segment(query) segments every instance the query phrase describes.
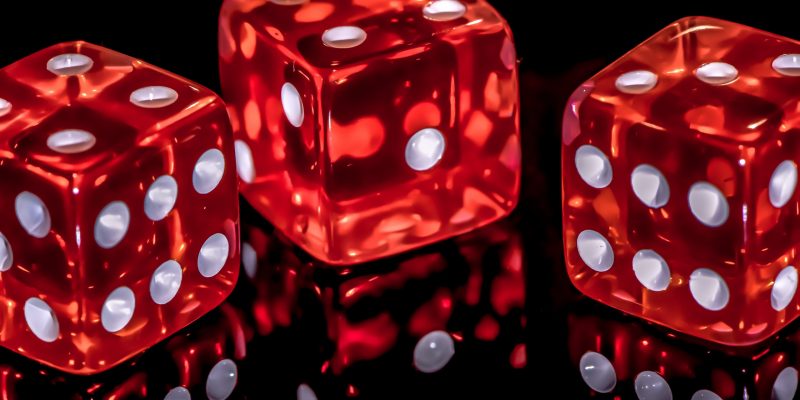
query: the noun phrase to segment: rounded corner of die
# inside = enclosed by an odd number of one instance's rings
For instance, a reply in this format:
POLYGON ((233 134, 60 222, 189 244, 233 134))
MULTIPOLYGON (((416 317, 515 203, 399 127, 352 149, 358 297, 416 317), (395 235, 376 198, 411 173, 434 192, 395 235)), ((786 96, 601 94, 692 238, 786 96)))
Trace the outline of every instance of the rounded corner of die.
POLYGON ((693 14, 691 15, 687 15, 680 18, 675 21, 674 24, 688 25, 698 25, 717 24, 725 22, 719 19, 700 14, 693 14))
MULTIPOLYGON (((194 87, 201 91, 203 91, 208 100, 207 105, 208 109, 213 110, 218 113, 223 114, 222 120, 228 131, 233 132, 232 123, 230 114, 232 109, 221 94, 212 91, 199 85, 194 87)), ((231 135, 233 138, 233 133, 231 135)))
POLYGON ((513 216, 520 206, 521 198, 521 187, 518 183, 512 193, 508 198, 505 204, 504 210, 497 220, 508 218, 513 216))
POLYGON ((240 249, 237 249, 236 254, 233 258, 231 272, 229 278, 229 282, 222 293, 221 299, 215 308, 221 304, 232 294, 236 287, 242 274, 241 273, 241 269, 240 267, 242 263, 240 249))
POLYGON ((572 286, 579 294, 596 301, 602 302, 601 299, 596 298, 589 291, 585 289, 584 282, 579 279, 579 273, 576 272, 581 267, 570 262, 568 255, 568 251, 565 246, 565 251, 563 256, 563 260, 565 265, 568 278, 572 286))
POLYGON ((74 40, 65 41, 57 43, 44 49, 44 51, 56 51, 62 53, 74 53, 81 54, 83 50, 89 49, 95 51, 111 52, 112 50, 105 48, 101 46, 82 39, 76 39, 74 40))
POLYGON ((60 43, 62 46, 66 46, 78 48, 83 47, 100 47, 83 39, 77 39, 75 40, 68 41, 60 43))
POLYGON ((706 17, 701 15, 697 15, 691 14, 693 15, 686 15, 678 18, 670 25, 680 25, 682 26, 688 24, 692 24, 697 21, 700 20, 705 19, 709 19, 706 17))

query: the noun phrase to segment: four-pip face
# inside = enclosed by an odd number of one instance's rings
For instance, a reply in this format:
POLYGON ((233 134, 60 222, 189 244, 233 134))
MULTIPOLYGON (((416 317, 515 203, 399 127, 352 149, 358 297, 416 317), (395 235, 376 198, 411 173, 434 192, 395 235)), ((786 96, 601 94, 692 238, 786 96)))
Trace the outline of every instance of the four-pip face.
POLYGON ((58 369, 83 374, 105 370, 176 332, 221 303, 236 283, 239 267, 238 208, 233 143, 225 107, 217 95, 191 82, 127 56, 82 41, 52 46, 0 70, 0 267, 0 329, 3 346, 58 369))

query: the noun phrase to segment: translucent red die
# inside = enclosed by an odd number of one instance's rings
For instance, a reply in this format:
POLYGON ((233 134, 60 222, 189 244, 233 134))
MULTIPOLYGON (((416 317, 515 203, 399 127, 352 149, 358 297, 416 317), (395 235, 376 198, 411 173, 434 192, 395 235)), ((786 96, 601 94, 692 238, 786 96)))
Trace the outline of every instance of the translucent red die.
POLYGON ((564 241, 568 271, 573 283, 588 296, 622 310, 682 332, 727 345, 749 345, 768 337, 798 316, 796 254, 800 244, 800 211, 796 189, 800 133, 798 129, 800 96, 800 42, 733 23, 694 16, 672 24, 596 75, 573 94, 564 116, 562 167, 564 241))
POLYGON ((236 137, 237 164, 244 197, 286 235, 316 257, 332 264, 350 264, 380 258, 471 230, 509 214, 518 200, 520 167, 517 64, 511 33, 503 18, 483 0, 396 1, 368 0, 298 1, 229 0, 221 8, 219 43, 222 85, 236 137))
POLYGON ((238 208, 232 137, 224 103, 210 91, 184 79, 127 56, 82 41, 52 46, 0 70, 0 131, 3 135, 0 144, 0 254, 1 345, 55 368, 81 374, 99 372, 121 362, 189 324, 221 302, 232 289, 238 274, 238 208))

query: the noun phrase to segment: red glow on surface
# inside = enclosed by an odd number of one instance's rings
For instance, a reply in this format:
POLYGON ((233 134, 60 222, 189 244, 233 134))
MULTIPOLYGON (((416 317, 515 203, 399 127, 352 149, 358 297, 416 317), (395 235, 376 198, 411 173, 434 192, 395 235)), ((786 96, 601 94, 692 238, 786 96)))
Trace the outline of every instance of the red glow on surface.
POLYGON ((523 309, 525 302, 525 284, 524 279, 520 274, 504 273, 494 279, 492 283, 491 296, 491 303, 496 312, 501 316, 505 316, 514 309, 523 309))
POLYGON ((385 138, 385 131, 381 120, 375 117, 364 117, 348 125, 342 125, 332 122, 332 130, 337 134, 329 139, 329 151, 331 162, 336 162, 341 158, 347 156, 357 158, 361 158, 370 157, 380 150, 383 145, 385 138))
POLYGON ((330 361, 327 360, 323 362, 320 370, 322 374, 325 374, 327 372, 330 365, 330 361))
POLYGON ((429 102, 421 102, 410 108, 405 117, 404 122, 404 129, 407 134, 413 134, 422 129, 432 127, 439 127, 441 123, 441 112, 436 104, 429 102))
POLYGON ((132 377, 128 379, 122 384, 118 386, 110 393, 103 397, 109 400, 121 399, 121 400, 133 397, 147 398, 147 374, 142 372, 136 374, 132 377))
POLYGON ((9 370, 4 367, 0 376, 0 395, 2 395, 2 400, 10 400, 10 390, 11 390, 9 382, 9 370))
POLYGON ((413 313, 408 324, 408 331, 410 335, 420 337, 430 332, 437 330, 443 330, 446 326, 451 314, 452 301, 448 289, 440 289, 431 300, 421 306, 413 313))
POLYGON ((336 328, 337 335, 336 340, 337 350, 333 362, 334 373, 339 374, 345 367, 354 362, 375 359, 389 351, 396 343, 399 329, 388 313, 382 313, 374 318, 356 323, 349 322, 343 315, 336 318, 336 328))
POLYGON ((527 364, 527 360, 526 345, 523 343, 516 345, 511 354, 510 359, 510 363, 513 368, 520 369, 525 368, 527 364))
POLYGON ((443 270, 447 265, 440 254, 426 254, 402 263, 396 270, 378 276, 372 275, 354 278, 341 285, 338 292, 343 293, 343 298, 342 302, 345 307, 351 306, 357 301, 368 296, 375 297, 380 297, 390 290, 401 290, 411 279, 423 279, 435 272, 443 270))
POLYGON ((256 322, 256 326, 257 330, 260 335, 266 335, 273 331, 273 322, 268 309, 268 305, 263 302, 257 302, 253 304, 253 316, 256 322))
POLYGON ((223 303, 223 305, 219 308, 226 318, 229 338, 232 340, 234 347, 234 357, 240 360, 245 358, 247 351, 246 344, 247 340, 245 336, 244 324, 237 310, 227 303, 223 303))
POLYGON ((295 14, 295 20, 300 23, 308 23, 322 21, 331 15, 335 9, 334 5, 329 3, 322 3, 310 2, 302 6, 295 14))
POLYGON ((477 305, 480 301, 481 295, 481 288, 483 280, 483 276, 479 270, 475 270, 471 272, 466 285, 466 294, 465 303, 468 305, 473 306, 477 305))
POLYGON ((478 324, 475 329, 475 337, 480 340, 487 341, 495 341, 500 331, 500 327, 498 323, 494 318, 489 315, 485 315, 478 324))

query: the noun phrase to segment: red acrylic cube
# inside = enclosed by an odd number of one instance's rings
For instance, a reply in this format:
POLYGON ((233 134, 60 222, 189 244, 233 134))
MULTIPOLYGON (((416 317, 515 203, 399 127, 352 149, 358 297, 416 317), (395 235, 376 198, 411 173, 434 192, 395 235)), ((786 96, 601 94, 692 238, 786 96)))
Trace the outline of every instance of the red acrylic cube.
POLYGON ((237 164, 244 197, 278 228, 315 257, 332 264, 352 264, 390 255, 469 231, 509 214, 518 200, 520 168, 517 63, 511 34, 505 21, 483 0, 394 1, 374 0, 293 1, 229 0, 222 5, 219 42, 222 84, 236 137, 237 164))
POLYGON ((119 53, 80 41, 52 46, 0 70, 0 131, 3 139, 0 143, 0 267, 1 345, 55 368, 82 374, 101 371, 119 363, 189 324, 220 303, 232 289, 238 274, 238 211, 233 142, 224 104, 215 94, 189 81, 119 53))
POLYGON ((727 345, 749 345, 763 340, 798 317, 800 306, 795 295, 798 281, 797 251, 800 247, 800 210, 796 191, 798 155, 800 151, 800 43, 773 34, 716 19, 692 17, 670 25, 581 86, 570 100, 564 117, 562 170, 564 240, 568 272, 575 285, 589 296, 614 307, 682 332, 727 345))

